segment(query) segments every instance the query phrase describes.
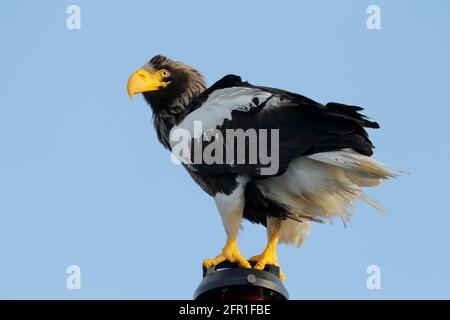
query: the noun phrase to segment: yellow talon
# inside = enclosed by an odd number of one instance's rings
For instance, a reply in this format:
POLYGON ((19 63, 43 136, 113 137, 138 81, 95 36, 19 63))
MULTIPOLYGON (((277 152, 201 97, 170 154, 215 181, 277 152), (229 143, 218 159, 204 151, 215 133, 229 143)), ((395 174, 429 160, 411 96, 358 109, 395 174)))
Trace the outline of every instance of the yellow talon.
MULTIPOLYGON (((279 264, 276 252, 276 247, 278 240, 278 235, 280 226, 279 222, 274 224, 273 228, 270 233, 269 240, 267 246, 261 255, 257 255, 248 259, 251 261, 256 261, 254 268, 259 270, 263 270, 267 264, 273 265, 279 267, 279 264)), ((283 281, 286 279, 280 268, 279 274, 280 280, 283 281)))
POLYGON ((203 267, 208 268, 216 265, 226 260, 232 262, 237 262, 240 267, 247 268, 251 268, 251 266, 247 260, 241 255, 239 250, 235 239, 228 239, 225 246, 222 250, 220 254, 216 257, 212 259, 205 259, 203 262, 203 267))
MULTIPOLYGON (((268 246, 261 255, 257 255, 250 258, 247 260, 257 262, 254 268, 260 270, 264 270, 265 266, 268 265, 273 265, 279 267, 280 267, 277 257, 275 249, 269 246, 268 244, 268 246)), ((283 273, 280 268, 279 274, 280 280, 283 281, 285 280, 285 277, 283 273)))

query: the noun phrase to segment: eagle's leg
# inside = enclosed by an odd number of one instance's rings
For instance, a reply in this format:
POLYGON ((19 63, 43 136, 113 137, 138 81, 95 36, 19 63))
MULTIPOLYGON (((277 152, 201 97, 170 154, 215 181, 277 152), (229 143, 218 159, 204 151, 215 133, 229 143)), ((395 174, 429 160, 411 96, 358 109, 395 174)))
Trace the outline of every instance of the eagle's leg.
MULTIPOLYGON (((276 247, 278 242, 280 229, 281 225, 281 220, 274 218, 269 218, 268 221, 267 231, 268 233, 268 243, 262 254, 249 258, 250 261, 256 261, 255 269, 263 270, 267 264, 273 265, 279 267, 279 264, 276 252, 276 247)), ((283 282, 286 279, 280 268, 280 278, 283 282)))
POLYGON ((247 260, 242 256, 238 248, 237 243, 237 235, 242 218, 242 210, 240 209, 233 212, 227 212, 227 210, 221 210, 221 214, 226 232, 227 236, 227 240, 225 245, 220 254, 216 257, 212 259, 205 259, 203 262, 203 266, 207 268, 214 266, 226 260, 228 261, 237 263, 240 267, 247 268, 251 268, 251 266, 247 260))

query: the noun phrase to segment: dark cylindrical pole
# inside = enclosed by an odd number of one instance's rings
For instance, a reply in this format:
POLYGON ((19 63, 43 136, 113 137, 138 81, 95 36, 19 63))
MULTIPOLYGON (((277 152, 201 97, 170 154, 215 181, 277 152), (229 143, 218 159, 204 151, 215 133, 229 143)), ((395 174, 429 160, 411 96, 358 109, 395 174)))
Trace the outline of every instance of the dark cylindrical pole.
MULTIPOLYGON (((216 266, 207 269, 203 268, 203 279, 194 293, 194 300, 258 300, 262 301, 267 300, 287 300, 289 296, 287 291, 279 277, 279 267, 269 265, 263 270, 241 268, 236 264, 228 262, 224 262, 216 266)), ((250 262, 253 267, 255 262, 250 262)))

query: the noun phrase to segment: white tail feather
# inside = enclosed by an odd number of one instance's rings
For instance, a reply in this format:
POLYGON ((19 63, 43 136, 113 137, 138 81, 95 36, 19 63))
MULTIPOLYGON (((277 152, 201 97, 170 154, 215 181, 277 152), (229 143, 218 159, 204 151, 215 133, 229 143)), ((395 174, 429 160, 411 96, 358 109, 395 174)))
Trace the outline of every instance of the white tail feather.
MULTIPOLYGON (((355 200, 360 199, 381 211, 385 211, 383 206, 363 193, 362 187, 367 187, 379 185, 384 180, 395 177, 400 171, 367 156, 362 155, 350 149, 320 153, 298 158, 290 163, 288 170, 282 175, 259 181, 258 184, 266 196, 288 207, 293 216, 331 219, 336 215, 340 216, 344 222, 349 220, 352 215, 355 200)), ((283 220, 280 238, 281 242, 287 242, 297 245, 302 243, 309 227, 293 220, 283 220)))

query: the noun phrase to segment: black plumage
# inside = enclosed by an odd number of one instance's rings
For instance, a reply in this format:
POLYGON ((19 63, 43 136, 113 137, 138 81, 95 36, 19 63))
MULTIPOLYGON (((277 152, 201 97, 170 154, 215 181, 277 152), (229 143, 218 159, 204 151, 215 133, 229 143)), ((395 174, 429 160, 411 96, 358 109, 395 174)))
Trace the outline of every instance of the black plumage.
MULTIPOLYGON (((211 93, 217 90, 229 88, 244 87, 271 93, 272 95, 264 101, 254 100, 255 107, 248 110, 232 110, 232 119, 227 119, 220 125, 215 128, 221 131, 224 136, 227 129, 256 129, 259 140, 260 138, 258 129, 279 130, 279 144, 280 166, 277 175, 285 172, 290 162, 297 157, 309 155, 316 153, 351 148, 364 155, 370 156, 374 147, 368 136, 365 128, 379 128, 378 124, 369 120, 359 112, 363 110, 359 107, 333 103, 323 105, 301 95, 278 89, 251 85, 247 82, 242 82, 240 77, 233 75, 227 75, 193 100, 184 113, 186 115, 201 107, 211 93), (267 102, 275 95, 281 99, 279 106, 272 108, 266 112, 264 108, 267 102)), ((261 162, 253 165, 247 162, 245 164, 237 166, 226 164, 192 164, 191 168, 202 173, 215 174, 232 173, 260 176, 261 162)), ((203 141, 203 149, 211 142, 203 141)), ((250 154, 250 150, 247 148, 246 156, 250 154)), ((179 121, 184 120, 181 116, 179 121)), ((270 145, 270 141, 266 142, 270 145)))

